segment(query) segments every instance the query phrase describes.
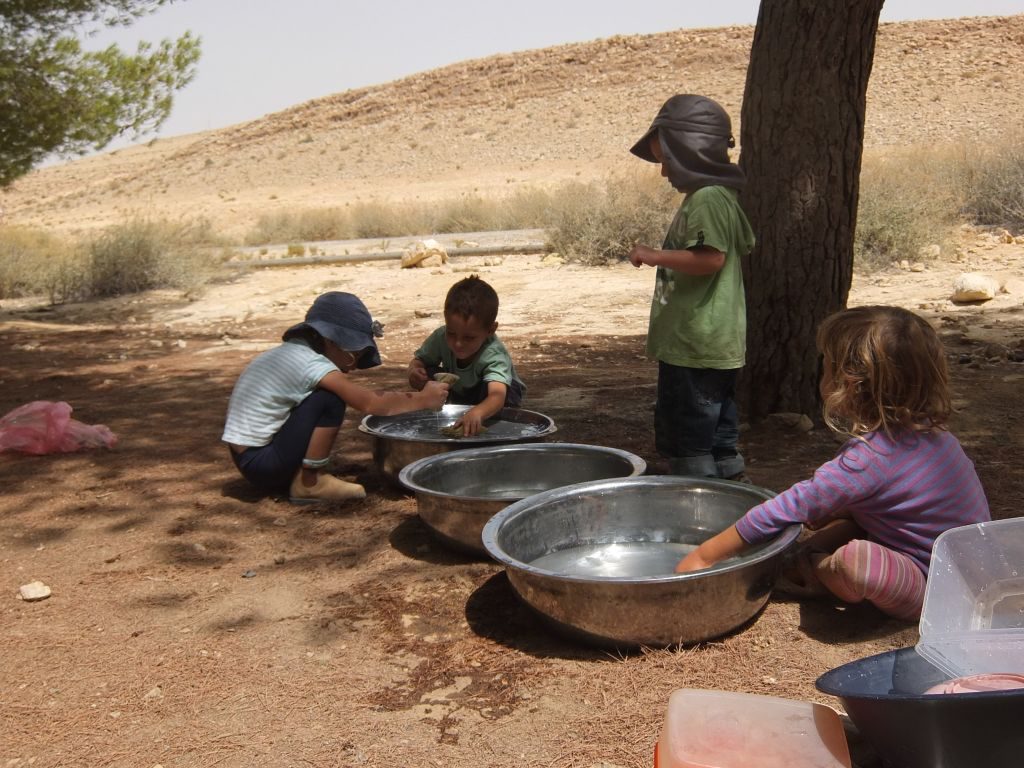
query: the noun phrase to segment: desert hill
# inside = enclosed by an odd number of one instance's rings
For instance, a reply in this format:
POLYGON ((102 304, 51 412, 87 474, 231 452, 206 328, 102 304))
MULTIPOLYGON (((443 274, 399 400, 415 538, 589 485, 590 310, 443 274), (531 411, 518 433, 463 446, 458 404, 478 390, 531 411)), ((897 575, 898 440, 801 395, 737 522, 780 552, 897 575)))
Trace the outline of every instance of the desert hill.
MULTIPOLYGON (((720 101, 738 122, 753 26, 734 26, 602 39, 463 62, 382 85, 332 94, 244 124, 151 142, 33 172, 0 195, 7 222, 76 232, 106 225, 136 214, 165 218, 205 216, 227 235, 244 233, 261 213, 298 208, 337 206, 359 200, 431 199, 469 193, 497 194, 523 186, 602 177, 610 168, 631 166, 627 150, 667 96, 679 92, 702 92, 720 101)), ((1024 15, 881 24, 869 92, 866 139, 869 152, 889 147, 983 138, 1020 125, 1024 111, 1024 15)))

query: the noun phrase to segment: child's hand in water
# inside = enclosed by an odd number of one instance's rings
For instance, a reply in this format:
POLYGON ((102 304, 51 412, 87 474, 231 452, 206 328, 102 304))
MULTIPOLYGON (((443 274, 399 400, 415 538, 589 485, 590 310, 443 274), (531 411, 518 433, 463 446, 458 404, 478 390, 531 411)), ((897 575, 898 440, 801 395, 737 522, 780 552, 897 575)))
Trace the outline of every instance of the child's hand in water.
POLYGON ((465 413, 453 426, 457 427, 461 424, 464 436, 475 436, 481 433, 482 429, 482 420, 479 413, 474 408, 465 413))
POLYGON ((699 548, 693 550, 678 563, 675 568, 675 572, 680 573, 685 573, 699 570, 711 567, 712 563, 705 560, 699 553, 699 548))

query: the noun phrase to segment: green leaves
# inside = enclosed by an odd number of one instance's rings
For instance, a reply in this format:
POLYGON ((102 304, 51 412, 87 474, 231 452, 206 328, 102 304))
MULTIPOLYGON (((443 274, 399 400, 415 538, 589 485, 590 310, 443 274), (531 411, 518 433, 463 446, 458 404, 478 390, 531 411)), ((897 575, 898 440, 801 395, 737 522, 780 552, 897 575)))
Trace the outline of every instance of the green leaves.
POLYGON ((51 154, 74 155, 105 146, 121 134, 141 135, 156 129, 170 114, 174 93, 192 80, 200 54, 200 40, 190 33, 155 45, 141 43, 134 54, 124 53, 116 45, 97 52, 83 51, 73 31, 81 24, 97 20, 107 24, 124 24, 163 5, 168 0, 0 0, 0 187, 6 186, 51 154))

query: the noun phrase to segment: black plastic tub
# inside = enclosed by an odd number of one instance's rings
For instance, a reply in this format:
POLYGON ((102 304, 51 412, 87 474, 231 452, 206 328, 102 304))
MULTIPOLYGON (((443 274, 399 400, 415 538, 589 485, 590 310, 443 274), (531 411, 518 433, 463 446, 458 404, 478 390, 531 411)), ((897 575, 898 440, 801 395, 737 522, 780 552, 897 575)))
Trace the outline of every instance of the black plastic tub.
POLYGON ((931 687, 948 680, 949 676, 922 657, 911 647, 859 659, 831 670, 818 678, 816 684, 820 691, 837 697, 865 741, 871 744, 888 768, 1021 768, 1024 764, 1024 689, 950 694, 923 694, 931 687))

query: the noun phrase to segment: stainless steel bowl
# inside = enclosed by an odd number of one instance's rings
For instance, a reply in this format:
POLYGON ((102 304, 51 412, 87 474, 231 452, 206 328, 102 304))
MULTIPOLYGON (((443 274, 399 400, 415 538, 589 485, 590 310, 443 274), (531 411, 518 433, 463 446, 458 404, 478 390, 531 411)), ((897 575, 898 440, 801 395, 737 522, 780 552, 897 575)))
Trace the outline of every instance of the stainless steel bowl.
POLYGON ((642 475, 647 465, 639 456, 614 448, 578 444, 555 442, 469 448, 426 457, 405 466, 399 473, 399 481, 416 495, 418 512, 422 519, 445 543, 486 556, 481 536, 484 525, 490 518, 510 504, 531 495, 562 486, 588 481, 642 475))
POLYGON ((487 432, 471 437, 446 437, 439 430, 452 425, 472 406, 460 405, 445 405, 441 411, 420 410, 394 416, 366 416, 359 425, 359 430, 373 437, 373 459, 379 470, 391 480, 398 482, 398 474, 405 466, 421 458, 464 448, 542 441, 557 431, 552 419, 542 414, 528 410, 507 408, 484 422, 487 432))
POLYGON ((511 504, 485 524, 481 539, 491 556, 505 565, 509 581, 520 598, 560 630, 576 638, 604 646, 640 646, 661 647, 695 643, 728 633, 756 615, 767 601, 778 572, 781 555, 795 542, 801 527, 793 524, 772 540, 706 570, 683 574, 674 573, 674 566, 682 556, 703 541, 739 520, 748 509, 774 496, 771 491, 736 482, 659 475, 590 482, 550 490, 511 504))

